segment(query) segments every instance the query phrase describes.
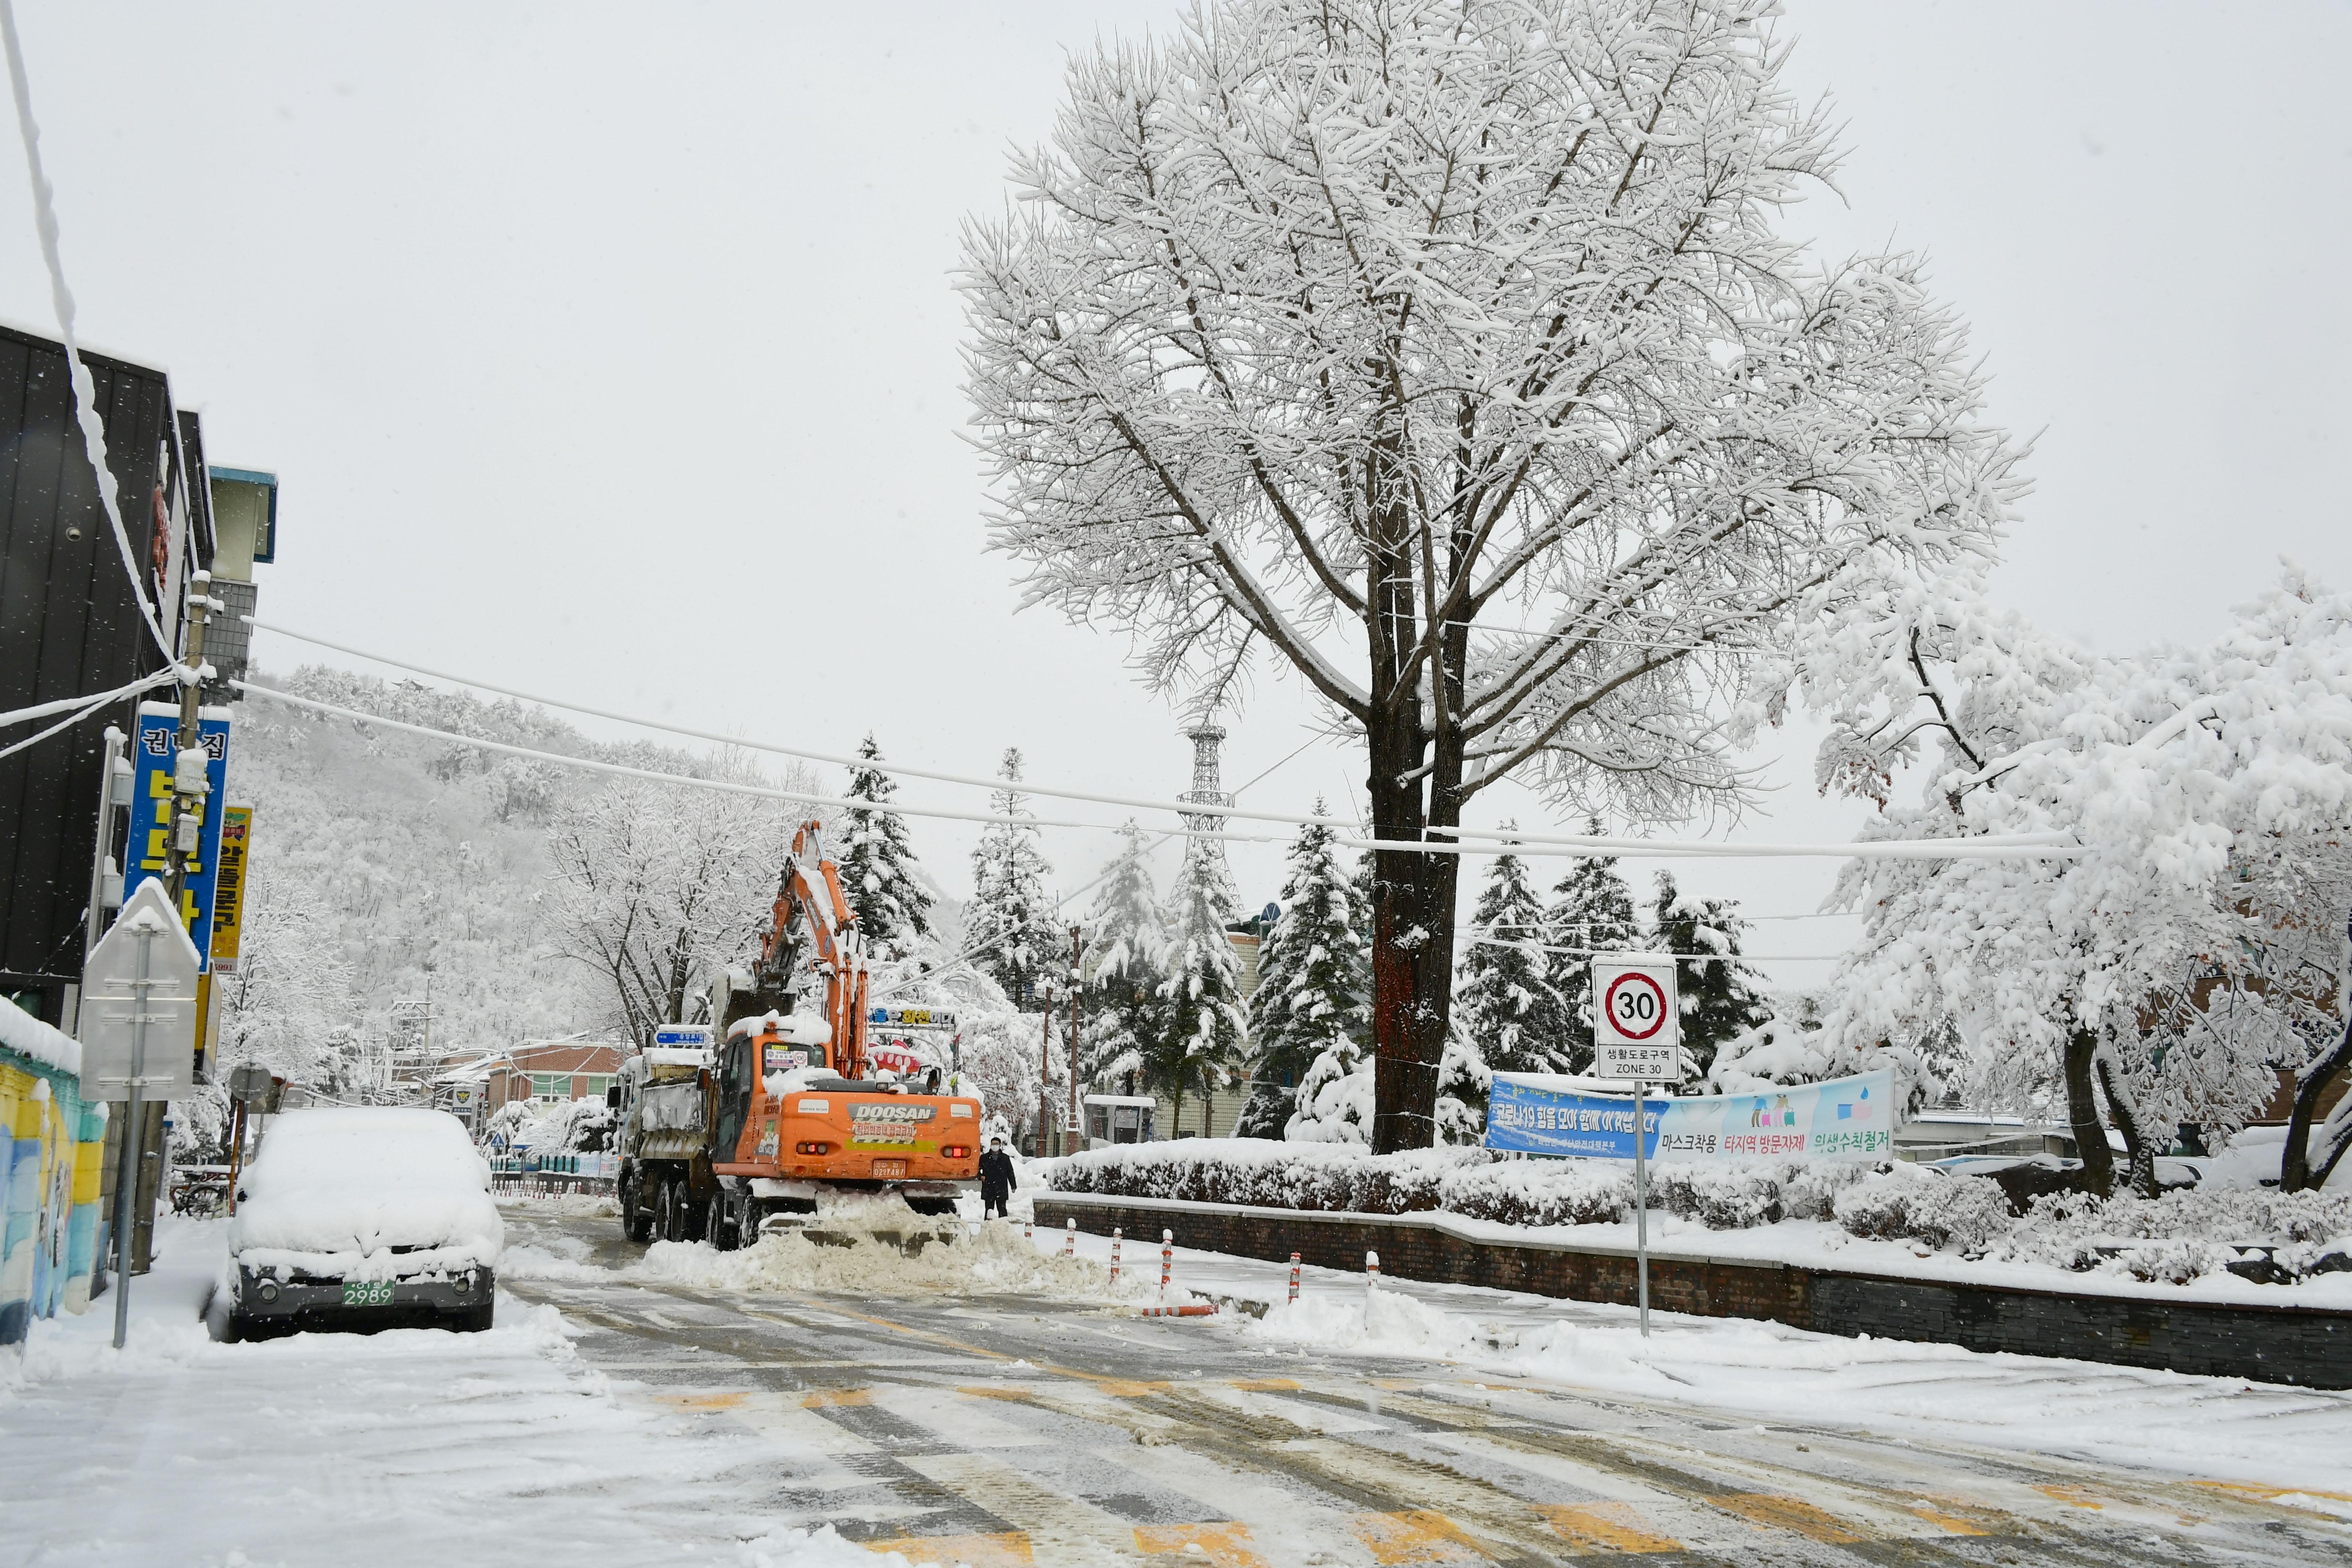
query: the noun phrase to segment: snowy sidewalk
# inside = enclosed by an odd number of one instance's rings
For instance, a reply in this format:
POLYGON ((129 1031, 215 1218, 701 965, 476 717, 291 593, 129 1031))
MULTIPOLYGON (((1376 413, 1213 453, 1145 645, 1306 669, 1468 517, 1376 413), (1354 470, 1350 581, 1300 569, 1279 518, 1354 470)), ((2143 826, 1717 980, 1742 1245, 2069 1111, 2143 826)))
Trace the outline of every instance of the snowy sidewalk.
MULTIPOLYGON (((2352 1395, 2048 1358, 1982 1353, 1951 1346, 1822 1335, 1763 1322, 1652 1312, 1652 1336, 1643 1340, 1633 1309, 1472 1287, 1383 1279, 1371 1289, 1363 1274, 1305 1267, 1298 1308, 1286 1306, 1289 1265, 1177 1247, 1172 1257, 1175 1290, 1272 1305, 1262 1322, 1242 1317, 1227 1329, 1271 1345, 1444 1361, 1505 1378, 1703 1407, 1776 1422, 1862 1427, 1886 1436, 2146 1467, 2275 1494, 2303 1496, 2315 1511, 2352 1521, 2352 1395)), ((1158 1232, 1123 1240, 1122 1268, 1159 1273, 1158 1232)), ((1110 1240, 1079 1233, 1078 1255, 1107 1262, 1110 1240)), ((1034 1245, 1058 1252, 1065 1236, 1039 1226, 1034 1245)))
POLYGON ((221 1263, 225 1223, 160 1219, 156 1270, 133 1281, 131 1335, 124 1352, 111 1350, 112 1296, 79 1318, 37 1323, 20 1363, 0 1367, 0 1504, 23 1563, 238 1568, 356 1561, 376 1568, 440 1568, 501 1556, 602 1563, 697 1561, 794 1568, 877 1568, 904 1560, 874 1554, 824 1534, 775 1531, 758 1517, 758 1500, 714 1483, 707 1438, 663 1407, 626 1395, 573 1353, 561 1312, 500 1296, 497 1328, 476 1335, 406 1329, 368 1336, 310 1333, 251 1345, 215 1342, 199 1317, 221 1263))

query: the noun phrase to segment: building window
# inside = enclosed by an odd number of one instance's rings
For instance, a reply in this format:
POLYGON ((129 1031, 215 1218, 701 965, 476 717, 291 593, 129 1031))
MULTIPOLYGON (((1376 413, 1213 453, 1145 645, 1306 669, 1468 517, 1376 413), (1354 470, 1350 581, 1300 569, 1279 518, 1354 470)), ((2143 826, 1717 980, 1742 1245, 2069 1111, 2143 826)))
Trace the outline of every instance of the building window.
POLYGON ((534 1073, 530 1074, 533 1100, 567 1100, 571 1098, 571 1082, 572 1075, 566 1073, 534 1073))
POLYGON ((614 1080, 614 1074, 587 1074, 580 1076, 584 1087, 583 1094, 586 1099, 603 1100, 614 1080))

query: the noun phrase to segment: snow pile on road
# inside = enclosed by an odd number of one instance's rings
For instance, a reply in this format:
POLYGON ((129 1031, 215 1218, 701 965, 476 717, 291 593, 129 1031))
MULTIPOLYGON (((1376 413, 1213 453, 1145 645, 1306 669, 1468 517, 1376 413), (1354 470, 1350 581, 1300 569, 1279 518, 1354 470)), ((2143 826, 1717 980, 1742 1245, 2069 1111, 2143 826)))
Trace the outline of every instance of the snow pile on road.
POLYGON ((495 1264, 503 1245, 503 1224, 488 1190, 491 1173, 456 1118, 444 1112, 400 1108, 297 1110, 274 1120, 254 1163, 240 1179, 244 1196, 229 1229, 228 1249, 247 1266, 298 1268, 327 1276, 369 1279, 495 1264))
POLYGON ((746 1292, 825 1293, 868 1297, 1019 1294, 1071 1301, 1142 1302, 1157 1287, 1144 1276, 1157 1266, 1156 1253, 1139 1243, 1130 1251, 1123 1276, 1114 1287, 1105 1266, 1087 1259, 1042 1252, 1009 1223, 986 1224, 974 1234, 951 1221, 945 1235, 911 1257, 869 1233, 826 1227, 827 1241, 814 1241, 795 1232, 770 1233, 752 1248, 722 1254, 706 1244, 657 1242, 621 1277, 641 1282, 746 1292))

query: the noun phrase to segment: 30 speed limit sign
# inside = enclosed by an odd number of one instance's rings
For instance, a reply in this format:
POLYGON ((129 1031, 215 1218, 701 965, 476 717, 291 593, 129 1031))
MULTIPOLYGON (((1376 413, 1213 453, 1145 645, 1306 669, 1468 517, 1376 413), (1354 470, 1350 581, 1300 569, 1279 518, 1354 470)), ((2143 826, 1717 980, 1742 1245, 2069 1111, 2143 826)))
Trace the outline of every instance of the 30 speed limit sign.
POLYGON ((1596 1006, 1594 1076, 1652 1082, 1675 1082, 1681 1079, 1675 963, 1672 958, 1643 956, 1636 958, 1597 958, 1592 961, 1591 985, 1596 1006))

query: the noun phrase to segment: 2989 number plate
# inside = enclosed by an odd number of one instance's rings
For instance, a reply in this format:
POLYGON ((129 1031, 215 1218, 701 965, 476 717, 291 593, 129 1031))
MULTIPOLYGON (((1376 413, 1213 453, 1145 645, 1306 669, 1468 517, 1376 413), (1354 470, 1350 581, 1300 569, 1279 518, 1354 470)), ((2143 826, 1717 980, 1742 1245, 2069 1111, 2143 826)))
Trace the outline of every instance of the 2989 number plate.
POLYGON ((346 1306, 388 1306, 394 1301, 394 1286, 390 1280, 374 1281, 345 1281, 342 1286, 342 1304, 346 1306))

